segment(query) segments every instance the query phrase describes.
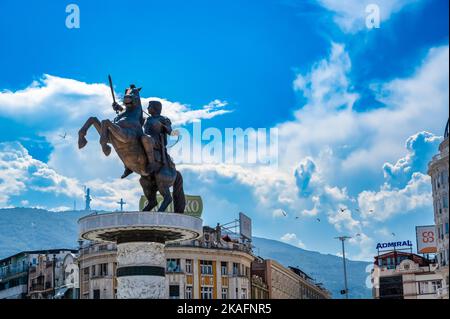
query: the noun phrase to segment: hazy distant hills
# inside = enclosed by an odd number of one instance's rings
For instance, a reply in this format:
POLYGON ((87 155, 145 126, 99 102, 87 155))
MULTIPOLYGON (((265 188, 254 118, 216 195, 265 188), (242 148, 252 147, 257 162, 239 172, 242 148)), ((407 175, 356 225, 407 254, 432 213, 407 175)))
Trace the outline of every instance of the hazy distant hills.
MULTIPOLYGON (((40 209, 26 208, 13 208, 11 209, 0 209, 0 259, 25 250, 32 250, 56 248, 77 248, 78 230, 77 219, 88 214, 84 211, 52 212, 40 209)), ((306 250, 287 244, 278 241, 254 237, 255 248, 254 252, 264 258, 274 259, 286 266, 297 266, 321 283, 333 293, 333 298, 341 298, 339 292, 343 287, 343 281, 342 258, 332 255, 328 255, 306 250)), ((368 275, 364 270, 369 263, 349 260, 347 264, 348 270, 350 298, 371 298, 371 291, 365 287, 365 282, 368 275)))

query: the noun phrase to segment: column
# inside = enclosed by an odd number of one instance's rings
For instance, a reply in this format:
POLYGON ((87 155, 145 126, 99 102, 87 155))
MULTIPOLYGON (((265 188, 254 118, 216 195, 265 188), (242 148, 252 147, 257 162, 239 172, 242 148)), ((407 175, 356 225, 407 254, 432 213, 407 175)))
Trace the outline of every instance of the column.
POLYGON ((164 244, 155 242, 127 242, 117 244, 117 299, 168 299, 167 295, 165 274, 166 260, 164 250, 164 244))

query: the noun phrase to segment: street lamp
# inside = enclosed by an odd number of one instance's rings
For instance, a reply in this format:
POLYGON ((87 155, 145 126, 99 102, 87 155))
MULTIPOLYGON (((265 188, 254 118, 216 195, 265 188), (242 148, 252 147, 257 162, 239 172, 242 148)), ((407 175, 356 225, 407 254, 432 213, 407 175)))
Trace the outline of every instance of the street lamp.
POLYGON ((53 299, 55 298, 56 290, 56 277, 55 279, 56 273, 56 255, 57 254, 53 253, 53 278, 52 279, 53 283, 52 281, 53 289, 53 299))
POLYGON ((345 294, 346 295, 346 299, 348 299, 348 294, 347 275, 346 269, 345 250, 345 245, 344 243, 346 239, 350 239, 352 237, 346 236, 338 236, 340 237, 335 237, 335 239, 339 239, 341 241, 342 245, 343 264, 344 274, 344 278, 345 290, 342 292, 341 290, 341 294, 345 294))

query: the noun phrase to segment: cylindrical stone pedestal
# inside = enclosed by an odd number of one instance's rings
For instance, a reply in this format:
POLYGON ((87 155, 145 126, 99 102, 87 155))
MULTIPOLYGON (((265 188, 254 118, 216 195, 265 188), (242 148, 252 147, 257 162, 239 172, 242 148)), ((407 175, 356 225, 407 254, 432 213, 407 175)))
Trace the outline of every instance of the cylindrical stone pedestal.
POLYGON ((117 244, 117 299, 164 299, 168 298, 165 275, 166 262, 164 248, 166 243, 196 239, 202 235, 202 219, 182 214, 153 212, 117 212, 102 214, 92 214, 79 219, 80 238, 97 242, 113 242, 117 244))
POLYGON ((117 271, 116 275, 118 284, 117 289, 117 299, 166 299, 167 295, 165 277, 165 270, 166 262, 164 250, 165 245, 161 243, 151 242, 129 242, 125 243, 121 243, 117 245, 117 271))

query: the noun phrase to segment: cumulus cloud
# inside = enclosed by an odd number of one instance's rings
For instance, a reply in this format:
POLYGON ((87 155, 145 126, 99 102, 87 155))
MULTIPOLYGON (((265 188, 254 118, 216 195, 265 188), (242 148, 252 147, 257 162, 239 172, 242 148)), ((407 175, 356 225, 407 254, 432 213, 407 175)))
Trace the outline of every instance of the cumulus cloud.
POLYGON ((393 186, 403 186, 410 180, 413 173, 417 172, 421 172, 425 173, 427 170, 427 166, 430 159, 436 153, 439 144, 442 140, 442 138, 431 133, 423 131, 424 132, 419 132, 409 137, 406 142, 407 154, 398 160, 395 164, 385 163, 383 166, 384 175, 388 182, 393 186))
POLYGON ((10 142, 6 143, 0 143, 0 204, 7 205, 10 196, 14 195, 18 195, 29 189, 44 193, 51 193, 56 195, 77 196, 82 196, 82 191, 76 179, 69 178, 58 173, 52 169, 45 163, 31 157, 26 149, 19 142, 10 142))
POLYGON ((298 239, 295 233, 286 233, 279 239, 282 241, 295 246, 305 249, 306 247, 302 241, 298 239))
POLYGON ((418 172, 414 172, 411 179, 402 189, 393 188, 387 183, 382 186, 379 191, 362 191, 358 196, 358 204, 362 209, 364 217, 371 218, 379 221, 383 221, 395 215, 408 213, 420 210, 421 209, 427 209, 431 211, 432 207, 432 203, 431 184, 430 177, 418 172), (371 214, 366 213, 372 208, 375 212, 371 214))
MULTIPOLYGON (((6 143, 0 143, 0 205, 5 206, 10 206, 9 203, 11 196, 23 195, 30 192, 38 194, 50 194, 54 196, 62 196, 71 201, 75 198, 81 199, 84 195, 84 186, 88 187, 92 189, 92 206, 99 210, 115 210, 118 206, 116 202, 123 197, 130 209, 136 210, 142 193, 140 185, 136 176, 128 180, 114 179, 108 181, 97 179, 86 181, 83 185, 78 179, 65 176, 60 174, 43 162, 33 158, 23 146, 17 142, 8 142, 6 143)), ((49 207, 46 205, 39 205, 41 207, 56 211, 70 210, 69 206, 49 207)), ((27 205, 31 203, 27 200, 22 200, 20 204, 27 205)))
POLYGON ((334 13, 334 22, 345 32, 354 33, 367 27, 365 22, 367 14, 366 7, 370 4, 376 4, 380 10, 380 17, 381 21, 386 21, 394 14, 408 5, 422 1, 420 0, 378 0, 374 2, 373 0, 316 0, 319 5, 334 13))
MULTIPOLYGON (((102 83, 89 83, 45 74, 38 80, 34 81, 25 89, 14 91, 0 91, 0 110, 4 116, 19 120, 23 123, 29 123, 43 130, 49 131, 53 128, 57 128, 76 125, 77 129, 88 117, 94 116, 113 119, 115 115, 111 107, 111 95, 109 86, 102 83)), ((150 98, 142 97, 143 107, 152 99, 160 100, 163 105, 163 113, 172 118, 175 125, 182 124, 202 119, 208 119, 229 112, 223 108, 228 104, 224 101, 215 100, 199 108, 195 109, 188 105, 155 97, 150 98)))

